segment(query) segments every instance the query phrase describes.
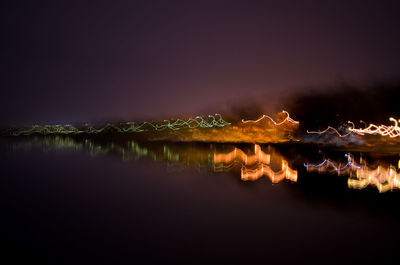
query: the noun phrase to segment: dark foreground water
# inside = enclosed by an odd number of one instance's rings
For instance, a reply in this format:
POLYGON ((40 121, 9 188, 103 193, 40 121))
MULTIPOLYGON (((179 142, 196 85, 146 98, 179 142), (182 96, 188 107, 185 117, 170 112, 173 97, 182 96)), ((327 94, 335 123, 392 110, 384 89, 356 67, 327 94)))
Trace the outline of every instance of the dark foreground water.
POLYGON ((303 164, 321 163, 325 159, 345 165, 349 161, 343 153, 296 146, 273 146, 189 144, 150 144, 131 142, 116 143, 57 137, 38 138, 32 137, 24 139, 1 139, 0 148, 1 257, 1 264, 30 264, 37 262, 44 264, 225 264, 332 264, 381 263, 385 260, 397 265, 400 248, 400 192, 395 191, 396 179, 389 181, 393 191, 388 190, 388 181, 382 172, 392 169, 392 174, 397 174, 398 154, 368 154, 352 153, 353 161, 368 164, 364 171, 381 169, 376 177, 381 183, 361 181, 354 176, 355 168, 338 176, 330 166, 321 171, 307 171, 303 164))

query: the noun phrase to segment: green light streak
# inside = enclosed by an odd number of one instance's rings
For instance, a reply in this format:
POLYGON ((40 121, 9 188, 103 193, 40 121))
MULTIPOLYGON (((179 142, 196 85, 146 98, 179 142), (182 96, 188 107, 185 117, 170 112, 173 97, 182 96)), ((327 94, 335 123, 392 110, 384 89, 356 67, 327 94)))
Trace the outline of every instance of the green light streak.
POLYGON ((161 123, 152 123, 146 121, 137 125, 133 122, 129 122, 117 124, 107 123, 104 127, 98 128, 91 126, 79 129, 72 125, 34 125, 27 129, 18 129, 11 132, 10 134, 14 136, 37 134, 47 135, 54 134, 61 134, 65 135, 72 134, 98 134, 110 130, 120 133, 137 133, 149 131, 159 131, 170 130, 177 131, 186 128, 192 129, 197 128, 201 128, 224 127, 232 124, 225 121, 219 113, 214 115, 208 115, 209 120, 205 120, 202 116, 197 116, 193 118, 189 118, 188 120, 176 119, 175 121, 165 120, 161 123))

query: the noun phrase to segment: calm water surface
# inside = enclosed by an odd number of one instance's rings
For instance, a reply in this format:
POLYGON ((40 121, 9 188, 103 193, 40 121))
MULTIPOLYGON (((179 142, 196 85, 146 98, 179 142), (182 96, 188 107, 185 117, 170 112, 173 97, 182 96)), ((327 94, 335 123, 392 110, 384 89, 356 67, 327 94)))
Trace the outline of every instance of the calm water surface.
MULTIPOLYGON (((309 172, 303 163, 320 163, 326 158, 346 164, 345 152, 332 152, 301 147, 275 146, 188 144, 150 144, 131 142, 116 143, 57 137, 22 139, 2 139, 0 143, 1 174, 0 183, 2 259, 9 264, 40 262, 44 264, 193 264, 280 264, 284 263, 307 264, 347 264, 389 261, 396 264, 399 250, 400 193, 396 191, 379 192, 377 186, 369 185, 362 189, 349 186, 348 175, 338 175, 331 172, 309 172), (263 169, 263 176, 256 175, 263 169)), ((353 153, 354 160, 368 162, 372 169, 378 165, 397 166, 398 154, 375 155, 353 153)))

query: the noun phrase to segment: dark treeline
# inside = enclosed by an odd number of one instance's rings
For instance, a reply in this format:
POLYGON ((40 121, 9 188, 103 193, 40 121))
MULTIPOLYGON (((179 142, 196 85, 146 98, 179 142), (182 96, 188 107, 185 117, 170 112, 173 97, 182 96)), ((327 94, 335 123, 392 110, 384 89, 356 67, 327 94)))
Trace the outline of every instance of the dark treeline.
POLYGON ((309 89, 305 92, 296 95, 292 95, 285 103, 286 108, 296 120, 300 120, 301 128, 306 129, 325 129, 328 125, 338 127, 343 124, 347 124, 349 120, 355 122, 356 126, 366 126, 358 123, 362 120, 368 123, 390 124, 389 117, 400 118, 400 80, 388 82, 375 82, 365 87, 360 87, 348 84, 342 84, 322 90, 321 89, 315 90, 309 89))

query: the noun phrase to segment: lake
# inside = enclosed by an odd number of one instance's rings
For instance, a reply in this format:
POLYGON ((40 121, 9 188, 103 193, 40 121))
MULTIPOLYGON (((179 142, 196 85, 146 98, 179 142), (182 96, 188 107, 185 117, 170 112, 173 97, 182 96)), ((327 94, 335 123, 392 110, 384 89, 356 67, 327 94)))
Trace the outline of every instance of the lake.
POLYGON ((398 153, 361 153, 299 145, 273 145, 186 143, 150 143, 130 141, 111 141, 53 136, 49 137, 32 136, 0 139, 1 177, 0 191, 2 215, 1 219, 2 257, 9 264, 35 263, 48 264, 272 264, 284 263, 305 264, 345 264, 382 262, 387 260, 395 263, 399 250, 400 198, 398 172, 398 153))

